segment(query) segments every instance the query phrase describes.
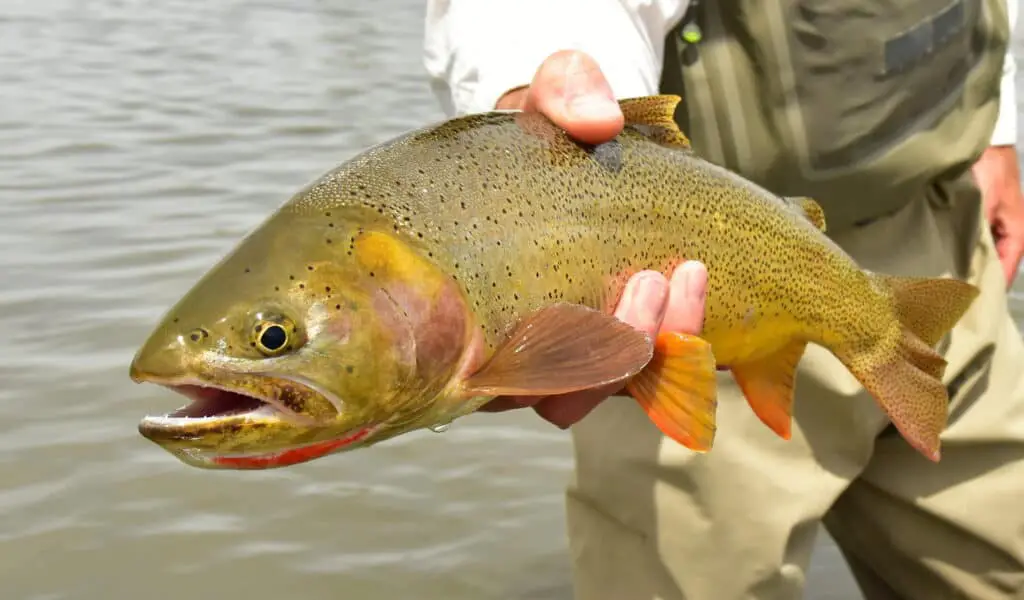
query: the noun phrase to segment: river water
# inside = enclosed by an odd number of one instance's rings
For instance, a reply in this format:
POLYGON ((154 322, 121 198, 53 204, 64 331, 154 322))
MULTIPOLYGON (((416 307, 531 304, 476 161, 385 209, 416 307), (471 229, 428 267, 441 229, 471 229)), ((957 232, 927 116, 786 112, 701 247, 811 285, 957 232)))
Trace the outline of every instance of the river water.
MULTIPOLYGON (((339 1, 289 0, 164 0, 2 0, 0 9, 0 277, 0 329, 11 344, 0 344, 0 593, 4 600, 151 598, 155 599, 410 598, 457 600, 571 599, 561 496, 571 468, 569 435, 544 425, 530 413, 474 416, 457 422, 447 434, 416 433, 364 452, 337 456, 291 469, 256 473, 212 472, 187 468, 135 433, 139 415, 174 408, 180 399, 156 387, 132 385, 126 374, 131 355, 164 310, 208 267, 295 190, 360 150, 412 127, 442 118, 419 61, 424 7, 418 0, 339 1)), ((858 598, 839 553, 824 535, 809 574, 809 599, 858 598)))

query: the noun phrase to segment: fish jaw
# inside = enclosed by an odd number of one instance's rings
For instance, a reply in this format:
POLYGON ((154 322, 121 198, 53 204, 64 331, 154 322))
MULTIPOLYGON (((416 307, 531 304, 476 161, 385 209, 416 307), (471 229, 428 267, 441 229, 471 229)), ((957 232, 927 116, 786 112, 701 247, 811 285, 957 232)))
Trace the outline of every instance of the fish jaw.
MULTIPOLYGON (((137 426, 140 434, 190 466, 208 469, 255 470, 290 466, 363 445, 371 440, 382 425, 369 423, 343 425, 340 418, 317 418, 295 410, 274 396, 254 393, 253 390, 280 385, 283 380, 271 379, 258 385, 228 385, 195 379, 148 380, 143 376, 135 376, 136 380, 159 384, 187 397, 191 402, 175 411, 159 415, 146 415, 137 426)), ((306 388, 306 396, 320 395, 320 391, 306 388)), ((337 404, 336 399, 325 398, 320 404, 337 404)), ((293 390, 300 384, 288 382, 293 390)))

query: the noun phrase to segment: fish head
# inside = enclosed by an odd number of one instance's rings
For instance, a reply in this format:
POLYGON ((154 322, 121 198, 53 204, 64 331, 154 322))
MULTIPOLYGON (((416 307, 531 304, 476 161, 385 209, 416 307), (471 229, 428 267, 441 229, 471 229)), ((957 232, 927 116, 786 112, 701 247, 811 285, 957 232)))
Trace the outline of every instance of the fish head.
POLYGON ((139 432, 189 465, 207 468, 256 469, 285 466, 372 444, 412 430, 449 421, 451 390, 475 331, 461 288, 409 240, 402 239, 389 221, 376 221, 362 209, 313 210, 299 206, 282 209, 246 238, 173 306, 135 355, 130 368, 132 380, 163 385, 188 397, 192 402, 171 413, 144 417, 139 432))

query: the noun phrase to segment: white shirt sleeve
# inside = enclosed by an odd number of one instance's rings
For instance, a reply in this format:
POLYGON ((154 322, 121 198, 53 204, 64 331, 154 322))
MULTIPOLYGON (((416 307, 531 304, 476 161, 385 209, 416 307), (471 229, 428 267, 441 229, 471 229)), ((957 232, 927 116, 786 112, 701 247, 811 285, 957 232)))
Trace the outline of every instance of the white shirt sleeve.
POLYGON ((1016 65, 1012 47, 1013 34, 1016 30, 1019 0, 1007 0, 1007 8, 1009 17, 1011 34, 1011 44, 1006 55, 1003 67, 1003 74, 1000 89, 1000 102, 997 122, 991 140, 991 145, 1017 145, 1017 118, 1016 85, 1015 81, 1016 65))
POLYGON ((498 99, 509 89, 529 83, 542 61, 553 52, 568 49, 581 50, 594 57, 611 85, 614 95, 619 98, 656 94, 660 83, 665 38, 669 31, 684 15, 691 0, 518 0, 513 3, 496 0, 427 0, 424 62, 431 79, 431 86, 447 116, 492 110, 498 99))

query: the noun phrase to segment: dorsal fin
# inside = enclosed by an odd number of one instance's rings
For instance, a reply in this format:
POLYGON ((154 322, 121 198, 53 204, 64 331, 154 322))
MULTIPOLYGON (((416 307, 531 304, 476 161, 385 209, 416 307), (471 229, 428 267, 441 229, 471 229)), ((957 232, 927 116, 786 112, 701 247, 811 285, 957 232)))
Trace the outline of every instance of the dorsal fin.
POLYGON ((687 137, 680 130, 675 120, 675 110, 681 98, 675 95, 658 95, 652 96, 623 99, 619 101, 626 126, 633 126, 649 137, 662 144, 681 148, 690 149, 690 143, 687 137))
POLYGON ((826 221, 824 212, 820 205, 814 200, 808 197, 787 197, 787 200, 791 202, 795 208, 799 209, 808 220, 823 232, 826 231, 826 221))

